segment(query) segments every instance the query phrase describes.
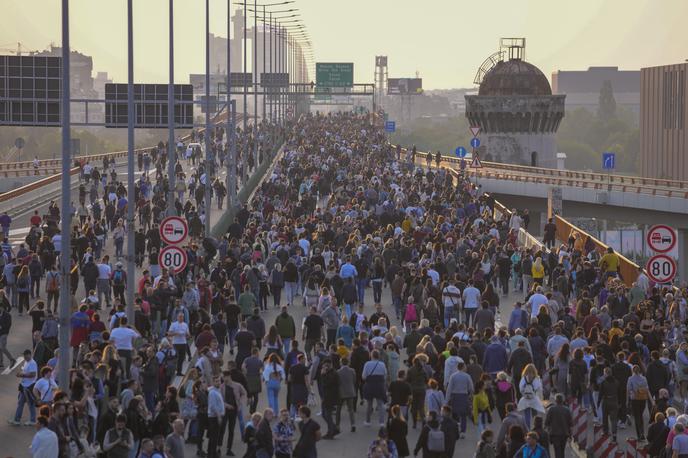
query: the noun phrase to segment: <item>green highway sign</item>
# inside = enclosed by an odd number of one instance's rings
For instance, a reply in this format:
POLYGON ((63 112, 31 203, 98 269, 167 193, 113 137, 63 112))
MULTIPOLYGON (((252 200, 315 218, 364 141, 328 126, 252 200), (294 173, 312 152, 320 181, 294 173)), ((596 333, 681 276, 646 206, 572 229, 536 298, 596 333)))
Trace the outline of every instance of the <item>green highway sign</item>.
POLYGON ((316 63, 316 85, 319 87, 353 87, 353 63, 316 63))

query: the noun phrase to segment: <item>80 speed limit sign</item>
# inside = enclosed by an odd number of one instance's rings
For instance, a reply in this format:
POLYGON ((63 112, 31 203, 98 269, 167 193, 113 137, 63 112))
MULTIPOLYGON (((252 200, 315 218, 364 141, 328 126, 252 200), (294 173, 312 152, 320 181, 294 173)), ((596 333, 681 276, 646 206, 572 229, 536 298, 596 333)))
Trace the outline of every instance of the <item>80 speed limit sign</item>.
POLYGON ((164 268, 175 273, 178 273, 184 270, 187 265, 188 260, 187 255, 184 249, 177 246, 171 245, 162 249, 159 254, 159 259, 158 259, 160 267, 164 268))
POLYGON ((648 261, 646 267, 646 271, 649 278, 655 282, 661 284, 668 283, 672 281, 676 275, 677 267, 674 259, 667 255, 663 254, 652 256, 648 261))

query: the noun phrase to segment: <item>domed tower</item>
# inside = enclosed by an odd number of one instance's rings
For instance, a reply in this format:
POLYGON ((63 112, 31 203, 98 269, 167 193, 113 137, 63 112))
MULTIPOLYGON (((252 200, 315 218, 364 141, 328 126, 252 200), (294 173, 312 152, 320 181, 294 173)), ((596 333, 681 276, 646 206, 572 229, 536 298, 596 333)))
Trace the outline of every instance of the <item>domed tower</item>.
POLYGON ((482 144, 479 150, 481 159, 499 162, 555 168, 557 164, 555 134, 564 115, 565 95, 552 95, 550 84, 544 74, 535 66, 525 61, 525 38, 502 38, 500 42, 500 51, 492 55, 481 65, 474 82, 479 85, 478 95, 465 95, 467 116, 470 126, 480 126, 482 144))

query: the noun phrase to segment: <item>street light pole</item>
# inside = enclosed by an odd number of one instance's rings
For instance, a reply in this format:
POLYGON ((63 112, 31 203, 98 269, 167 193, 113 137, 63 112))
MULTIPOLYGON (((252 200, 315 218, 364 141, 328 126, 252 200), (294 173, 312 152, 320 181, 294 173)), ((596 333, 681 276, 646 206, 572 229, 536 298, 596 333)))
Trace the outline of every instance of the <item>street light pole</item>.
MULTIPOLYGON (((254 12, 254 36, 252 45, 253 51, 253 55, 252 70, 254 74, 254 84, 253 88, 254 94, 254 118, 253 127, 254 165, 254 170, 257 170, 259 157, 258 152, 258 122, 257 118, 258 112, 258 81, 257 48, 257 12, 254 12)), ((257 10, 257 0, 254 0, 254 11, 257 10)))
MULTIPOLYGON (((210 61, 209 18, 209 0, 205 1, 205 43, 206 47, 205 64, 205 78, 206 94, 205 109, 206 107, 205 125, 206 125, 204 138, 205 142, 205 189, 204 193, 205 211, 205 236, 210 237, 212 199, 211 198, 211 135, 210 110, 210 61)), ((228 47, 229 45, 229 36, 228 38, 228 47)))
POLYGON ((135 116, 134 93, 134 65, 133 42, 133 0, 128 0, 127 5, 128 57, 128 97, 127 101, 128 107, 128 124, 127 122, 128 135, 127 194, 127 222, 126 226, 127 234, 127 279, 128 285, 126 299, 126 311, 127 317, 130 323, 134 323, 134 304, 135 258, 135 217, 134 210, 135 206, 134 151, 134 130, 135 116))
POLYGON ((175 111, 174 102, 174 31, 173 8, 174 0, 169 0, 169 72, 168 95, 167 105, 168 117, 168 183, 167 216, 172 216, 176 214, 175 199, 175 174, 176 148, 174 135, 175 119, 174 115, 175 111))
MULTIPOLYGON (((247 86, 245 80, 243 83, 243 110, 244 114, 243 119, 243 134, 242 157, 243 184, 245 183, 248 176, 248 163, 247 158, 248 154, 247 149, 247 119, 248 115, 247 104, 247 86)), ((247 1, 244 0, 243 4, 244 8, 243 13, 243 73, 242 78, 247 72, 247 1)))
MULTIPOLYGON (((266 12, 265 5, 263 5, 263 20, 262 22, 263 26, 262 33, 263 55, 262 75, 266 74, 266 12)), ((266 118, 266 89, 262 81, 262 76, 261 77, 261 86, 263 94, 262 97, 262 119, 265 120, 266 118)))
POLYGON ((226 108, 228 111, 226 131, 227 169, 227 183, 228 209, 233 208, 236 203, 236 161, 234 139, 236 132, 235 118, 236 106, 231 97, 232 88, 231 83, 231 0, 227 0, 227 62, 226 83, 227 101, 226 108), (231 114, 230 110, 231 105, 231 114))
POLYGON ((62 0, 62 114, 61 126, 62 142, 61 213, 61 239, 60 272, 59 344, 61 351, 58 375, 58 384, 67 392, 69 388, 69 372, 71 367, 70 344, 70 310, 71 296, 70 292, 71 248, 71 176, 70 169, 71 165, 70 108, 70 52, 69 29, 69 0, 62 0))

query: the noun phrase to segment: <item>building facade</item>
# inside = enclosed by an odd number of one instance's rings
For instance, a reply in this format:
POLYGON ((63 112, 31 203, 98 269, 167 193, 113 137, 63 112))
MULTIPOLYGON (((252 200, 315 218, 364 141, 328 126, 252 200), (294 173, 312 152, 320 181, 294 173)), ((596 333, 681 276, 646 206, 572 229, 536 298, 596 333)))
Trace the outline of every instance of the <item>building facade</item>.
POLYGON ((567 71, 559 70, 552 73, 552 93, 557 94, 566 94, 566 110, 573 110, 579 108, 584 108, 596 114, 599 105, 600 91, 605 81, 610 81, 617 106, 625 107, 637 115, 640 111, 640 70, 619 70, 618 67, 591 67, 583 71, 567 71))
POLYGON ((685 125, 688 114, 688 106, 685 101, 688 90, 688 63, 679 64, 645 68, 641 69, 640 156, 640 165, 641 175, 645 177, 688 181, 688 130, 685 125))

